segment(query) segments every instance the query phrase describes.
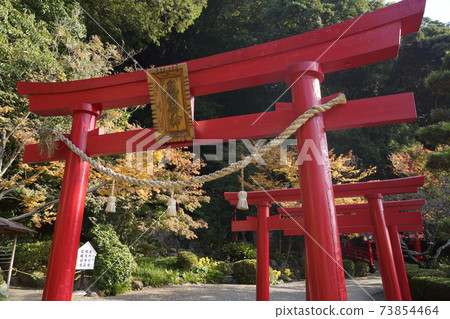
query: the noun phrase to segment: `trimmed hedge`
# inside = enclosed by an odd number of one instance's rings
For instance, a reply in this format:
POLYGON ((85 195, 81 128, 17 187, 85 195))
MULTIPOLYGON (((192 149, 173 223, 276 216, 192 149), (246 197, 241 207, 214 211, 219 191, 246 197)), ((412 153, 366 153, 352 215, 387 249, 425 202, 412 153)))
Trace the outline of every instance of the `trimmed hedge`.
POLYGON ((179 268, 185 270, 189 270, 198 265, 198 257, 194 253, 187 251, 182 251, 178 253, 177 262, 178 269, 179 268))
POLYGON ((243 284, 255 284, 256 282, 256 267, 257 261, 254 259, 246 259, 235 262, 232 267, 233 272, 233 276, 237 279, 238 283, 243 284))
POLYGON ((347 259, 343 259, 343 265, 345 272, 345 278, 355 277, 355 263, 351 260, 347 259))
POLYGON ((433 269, 419 268, 418 265, 412 264, 405 264, 405 267, 407 272, 407 276, 409 280, 415 277, 447 277, 445 271, 437 269, 433 269))
POLYGON ((412 277, 409 281, 412 300, 423 301, 445 301, 450 300, 450 278, 436 277, 412 277))
POLYGON ((370 267, 368 266, 370 265, 364 262, 358 261, 356 262, 355 263, 355 277, 364 277, 368 276, 370 267))

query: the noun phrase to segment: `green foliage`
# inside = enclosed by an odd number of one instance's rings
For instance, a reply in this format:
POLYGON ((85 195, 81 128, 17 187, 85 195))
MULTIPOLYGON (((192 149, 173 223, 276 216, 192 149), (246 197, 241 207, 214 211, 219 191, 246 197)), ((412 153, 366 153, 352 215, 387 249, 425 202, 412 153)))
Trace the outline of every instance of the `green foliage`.
POLYGON ((134 255, 138 255, 146 257, 150 257, 151 256, 156 252, 157 252, 157 247, 149 243, 140 243, 132 246, 134 255))
POLYGON ((242 242, 229 242, 223 246, 222 250, 225 259, 232 262, 241 260, 246 259, 256 259, 256 247, 250 243, 242 242))
POLYGON ((32 272, 31 277, 35 285, 35 287, 39 288, 43 288, 45 283, 45 275, 43 272, 39 271, 33 271, 33 274, 32 272))
POLYGON ((111 292, 112 295, 118 295, 123 294, 132 290, 132 285, 130 280, 127 280, 127 281, 119 283, 115 283, 112 285, 111 292))
POLYGON ((0 285, 4 283, 5 281, 3 277, 3 271, 0 267, 0 285))
POLYGON ((443 121, 436 124, 431 125, 424 127, 418 128, 418 132, 420 139, 424 141, 428 145, 434 148, 440 144, 444 144, 449 143, 450 139, 450 122, 443 121))
POLYGON ((215 284, 224 284, 226 281, 226 275, 221 271, 217 269, 211 268, 207 271, 205 278, 206 282, 206 283, 215 284))
POLYGON ((15 262, 14 260, 15 267, 22 271, 28 271, 41 269, 43 266, 47 266, 52 242, 49 240, 47 241, 40 241, 32 243, 25 243, 18 246, 16 251, 15 262))
MULTIPOLYGON (((177 283, 177 275, 175 271, 171 270, 165 269, 160 266, 155 265, 156 260, 154 258, 142 257, 138 257, 136 260, 138 266, 133 269, 133 279, 142 281, 145 286, 160 287, 165 285, 177 283)), ((165 260, 159 264, 167 264, 165 260)))
POLYGON ((231 263, 227 261, 217 261, 213 267, 213 268, 218 270, 222 272, 223 274, 227 275, 231 275, 232 271, 232 263, 231 263))
POLYGON ((450 294, 450 278, 436 277, 423 277, 418 276, 411 278, 409 282, 412 300, 427 301, 448 301, 450 294))
POLYGON ((355 272, 354 276, 357 277, 364 277, 368 276, 369 272, 369 268, 370 268, 368 264, 364 262, 358 261, 356 261, 355 264, 355 272))
POLYGON ((446 277, 446 272, 442 270, 437 269, 433 269, 419 268, 418 265, 412 264, 405 264, 406 272, 407 270, 407 275, 409 280, 416 277, 446 277))
POLYGON ((269 280, 270 284, 274 284, 273 285, 278 283, 278 279, 279 279, 282 273, 280 272, 282 271, 275 270, 270 267, 269 268, 269 280))
POLYGON ((256 282, 256 265, 257 261, 254 259, 247 259, 243 260, 237 261, 232 265, 233 276, 237 279, 238 283, 243 284, 255 284, 256 282))
POLYGON ((112 226, 99 224, 95 226, 90 230, 93 237, 92 243, 97 252, 93 276, 98 279, 97 286, 100 290, 104 290, 105 294, 114 294, 114 284, 123 284, 123 283, 130 280, 134 263, 133 257, 127 246, 121 243, 112 226))
POLYGON ((440 71, 435 71, 431 72, 429 76, 425 79, 426 86, 442 94, 450 94, 450 70, 442 70, 440 71))
POLYGON ((426 164, 428 169, 433 170, 440 170, 449 171, 450 169, 450 148, 447 148, 445 151, 441 152, 437 152, 428 154, 427 158, 427 162, 426 164))
POLYGON ((343 265, 345 272, 345 277, 347 278, 354 277, 355 275, 355 263, 351 260, 347 259, 343 259, 343 265))
POLYGON ((179 283, 177 281, 177 276, 176 272, 165 269, 160 268, 155 266, 151 264, 145 265, 139 265, 133 272, 133 277, 135 280, 139 280, 143 282, 145 286, 159 287, 171 284, 179 283))
POLYGON ((194 253, 187 251, 182 251, 178 253, 177 261, 177 265, 180 269, 187 270, 191 269, 198 265, 198 258, 194 253))
POLYGON ((445 55, 442 60, 443 60, 441 70, 436 70, 431 72, 425 80, 425 85, 433 91, 442 94, 450 94, 450 51, 447 51, 445 55))
POLYGON ((98 34, 102 36, 105 41, 112 41, 105 33, 102 28, 106 30, 119 43, 124 42, 128 48, 133 48, 137 50, 152 42, 159 43, 159 39, 167 35, 172 31, 181 32, 185 31, 201 13, 207 1, 205 0, 167 0, 163 1, 157 0, 108 0, 100 1, 80 0, 79 2, 89 15, 101 23, 102 29, 92 19, 87 18, 86 23, 90 34, 98 34))

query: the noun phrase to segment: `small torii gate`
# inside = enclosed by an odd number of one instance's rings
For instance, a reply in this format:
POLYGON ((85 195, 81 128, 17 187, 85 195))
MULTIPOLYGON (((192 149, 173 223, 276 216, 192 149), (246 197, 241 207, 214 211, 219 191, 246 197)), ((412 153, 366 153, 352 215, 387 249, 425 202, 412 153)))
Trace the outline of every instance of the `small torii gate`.
MULTIPOLYGON (((211 139, 236 140, 277 136, 285 127, 306 110, 324 101, 320 95, 320 84, 325 74, 397 57, 401 36, 417 31, 420 26, 426 0, 406 0, 348 21, 303 34, 246 48, 185 62, 189 71, 190 95, 194 97, 284 81, 291 86, 293 104, 278 104, 274 112, 247 115, 196 122, 194 126, 195 140, 165 143, 157 148, 188 146, 211 143, 211 139)), ((415 119, 414 101, 411 93, 353 101, 323 117, 319 115, 309 121, 297 133, 297 144, 302 145, 307 138, 321 151, 324 163, 306 162, 299 167, 304 207, 307 212, 306 228, 327 252, 312 247, 308 252, 309 260, 315 260, 314 264, 307 267, 310 278, 317 278, 317 286, 310 290, 311 300, 347 300, 344 274, 341 268, 329 261, 329 256, 341 262, 341 255, 335 215, 334 200, 328 160, 328 150, 324 130, 334 127, 345 128, 394 123, 415 119)), ((55 83, 18 82, 18 93, 29 98, 30 111, 41 116, 62 116, 71 115, 73 119, 70 140, 89 156, 100 156, 147 150, 158 141, 148 139, 148 134, 141 130, 107 134, 96 128, 96 121, 103 110, 150 103, 148 76, 146 70, 134 72, 93 79, 55 83), (130 146, 130 139, 136 142, 130 146)), ((40 155, 38 144, 28 145, 25 150, 24 162, 31 163, 59 160, 66 160, 66 164, 43 297, 43 300, 71 300, 77 248, 79 241, 89 170, 89 165, 60 142, 54 155, 49 158, 40 155)), ((192 97, 190 108, 194 109, 194 102, 192 97)))
MULTIPOLYGON (((378 256, 386 300, 411 300, 408 285, 401 246, 398 236, 398 232, 409 231, 423 231, 421 212, 416 211, 412 212, 399 212, 405 210, 418 210, 424 204, 424 200, 403 201, 382 203, 383 195, 407 193, 415 193, 424 182, 424 176, 380 181, 333 185, 335 198, 345 197, 364 196, 368 199, 368 204, 336 205, 338 233, 373 232, 376 238, 378 256)), ((248 192, 247 199, 248 203, 257 205, 257 217, 248 217, 244 220, 232 220, 232 231, 257 231, 257 300, 269 300, 269 230, 284 230, 284 235, 305 235, 305 241, 306 253, 311 245, 318 246, 317 242, 306 241, 312 236, 306 226, 306 214, 303 208, 278 208, 285 214, 269 215, 269 208, 273 202, 303 201, 300 195, 300 189, 285 189, 281 190, 255 191, 248 192), (300 218, 291 216, 297 216, 300 212, 305 215, 300 218), (293 218, 281 218, 289 215, 293 218)), ((310 291, 314 290, 316 277, 312 280, 306 271, 306 283, 307 299, 312 301, 310 291)), ((234 192, 225 193, 225 199, 229 201, 231 205, 236 205, 238 201, 238 193, 234 192)), ((308 253, 304 265, 311 265, 308 261, 308 253)))

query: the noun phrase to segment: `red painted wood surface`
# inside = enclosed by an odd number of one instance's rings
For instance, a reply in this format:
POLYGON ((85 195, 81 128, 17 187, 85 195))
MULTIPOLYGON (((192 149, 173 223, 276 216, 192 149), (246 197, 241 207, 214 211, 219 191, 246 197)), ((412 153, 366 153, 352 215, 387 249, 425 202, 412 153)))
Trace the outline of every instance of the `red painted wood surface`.
POLYGON ((394 258, 395 265, 399 283, 401 289, 402 301, 412 301, 410 290, 409 283, 407 276, 403 254, 403 252, 400 241, 399 234, 399 230, 397 225, 388 225, 388 230, 392 247, 394 258))
MULTIPOLYGON (((317 114, 295 132, 297 143, 297 154, 299 159, 303 158, 303 142, 309 142, 315 146, 319 153, 316 158, 298 164, 302 201, 305 211, 305 269, 306 287, 310 300, 321 301, 347 301, 347 295, 345 277, 343 270, 339 238, 335 210, 333 188, 329 158, 329 154, 323 119, 323 114, 317 114)), ((306 61, 291 66, 286 72, 286 84, 290 86, 295 117, 299 116, 321 102, 320 83, 323 79, 320 64, 306 61)))
MULTIPOLYGON (((277 136, 295 119, 291 103, 276 103, 276 111, 245 115, 194 122, 196 140, 187 142, 165 143, 157 148, 178 147, 209 144, 212 139, 219 139, 227 142, 232 139, 236 140, 265 138, 277 136), (258 119, 257 123, 251 125, 258 119)), ((416 119, 416 111, 413 93, 400 94, 348 101, 345 105, 340 105, 323 114, 325 129, 327 131, 408 122, 416 119)), ((148 138, 155 130, 146 128, 147 133, 143 135, 144 130, 136 130, 102 135, 97 130, 88 136, 87 153, 92 156, 101 156, 146 150, 151 147, 155 149, 155 141, 148 138), (127 142, 132 140, 141 135, 143 136, 135 141, 131 147, 127 147, 127 142), (146 144, 140 143, 147 138, 146 144)), ((58 160, 64 160, 68 149, 63 142, 59 142, 56 152, 51 158, 41 155, 39 144, 26 145, 23 160, 26 163, 34 163, 58 160)), ((322 98, 322 104, 332 97, 322 98)))
POLYGON ((369 210, 374 230, 373 231, 377 247, 379 266, 383 284, 385 299, 387 301, 401 301, 402 298, 399 281, 394 259, 394 254, 386 222, 385 213, 383 207, 383 194, 369 194, 367 198, 369 206, 369 210))
POLYGON ((257 203, 257 215, 258 213, 257 222, 257 268, 256 291, 256 301, 269 301, 269 289, 270 283, 269 278, 270 250, 270 235, 269 230, 267 226, 268 219, 270 212, 270 202, 257 203))
MULTIPOLYGON (((388 202, 383 203, 387 225, 397 225, 400 232, 419 231, 423 231, 423 222, 420 209, 426 201, 421 200, 411 200, 388 202)), ((369 212, 369 207, 367 203, 364 204, 358 204, 336 205, 338 227, 341 234, 350 233, 373 233, 372 221, 369 212)), ((302 215, 304 210, 300 207, 278 207, 279 214, 273 215, 268 218, 267 227, 271 230, 285 230, 285 235, 304 235, 304 221, 302 215)), ((247 216, 245 220, 232 220, 232 232, 245 231, 257 231, 257 221, 256 217, 247 216)))
MULTIPOLYGON (((67 301, 71 300, 74 281, 73 281, 80 238, 80 234, 82 225, 89 171, 90 165, 84 161, 78 156, 71 152, 68 155, 64 175, 54 232, 43 294, 43 300, 54 300, 67 301)), ((83 150, 86 149, 87 136, 89 131, 95 128, 96 119, 100 114, 99 110, 87 104, 82 104, 76 106, 73 118, 71 135, 73 143, 83 150)))
MULTIPOLYGON (((324 73, 329 73, 392 58, 397 55, 400 36, 417 31, 420 26, 426 0, 406 0, 354 19, 321 29, 284 39, 187 62, 190 75, 191 95, 197 96, 283 81, 286 68, 299 61, 307 60, 320 62, 324 73)), ((90 103, 105 109, 117 108, 149 103, 149 97, 145 71, 138 71, 133 73, 115 75, 106 77, 68 82, 46 83, 18 82, 18 93, 29 98, 31 111, 42 116, 68 115, 73 104, 83 102, 90 103)))
POLYGON ((370 265, 374 265, 374 260, 377 259, 376 254, 373 250, 366 247, 350 247, 342 246, 341 248, 343 256, 343 258, 352 259, 352 260, 361 261, 369 264, 370 265))
MULTIPOLYGON (((333 185, 334 195, 336 198, 345 197, 362 196, 374 193, 380 193, 385 195, 407 193, 413 193, 417 192, 419 187, 424 185, 425 176, 418 176, 416 177, 411 177, 387 180, 344 184, 337 184, 333 185)), ((290 201, 301 201, 300 188, 291 188, 289 189, 268 190, 260 191, 251 191, 247 192, 247 200, 249 204, 254 204, 259 201, 279 202, 290 201)), ((224 195, 225 199, 232 205, 236 205, 238 200, 237 192, 226 192, 224 195)))

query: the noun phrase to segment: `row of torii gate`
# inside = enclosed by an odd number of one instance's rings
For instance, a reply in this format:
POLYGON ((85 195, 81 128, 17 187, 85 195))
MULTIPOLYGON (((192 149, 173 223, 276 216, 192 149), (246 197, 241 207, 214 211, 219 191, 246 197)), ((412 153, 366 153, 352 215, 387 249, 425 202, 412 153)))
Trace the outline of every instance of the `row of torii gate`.
MULTIPOLYGON (((337 227, 340 234, 363 233, 373 233, 377 244, 377 253, 384 291, 385 299, 389 301, 410 301, 411 297, 399 235, 399 232, 418 232, 423 231, 423 222, 420 209, 425 202, 424 200, 383 201, 383 196, 387 195, 417 192, 419 186, 423 186, 424 180, 423 176, 398 179, 358 183, 333 185, 334 198, 364 196, 369 203, 336 205, 336 215, 337 227)), ((257 231, 257 267, 256 300, 269 300, 269 246, 271 230, 283 230, 286 236, 303 235, 305 239, 306 285, 306 299, 311 301, 320 289, 326 291, 327 287, 317 287, 309 270, 313 266, 316 273, 322 271, 322 265, 308 262, 308 258, 313 258, 311 252, 317 249, 323 249, 311 233, 307 226, 307 214, 302 207, 281 207, 280 203, 301 200, 301 189, 285 189, 281 190, 256 191, 248 192, 248 203, 257 205, 257 217, 247 216, 245 220, 232 219, 232 231, 257 231), (270 216, 270 207, 274 202, 277 206, 278 214, 270 216)), ((225 197, 232 205, 236 205, 238 201, 238 193, 234 192, 225 193, 225 197)), ((341 259, 336 260, 329 256, 328 263, 342 264, 341 259)))
MULTIPOLYGON (((169 128, 163 132, 175 141, 162 144, 158 148, 175 147, 214 143, 219 139, 223 141, 275 137, 296 118, 314 105, 322 104, 334 97, 321 97, 320 86, 325 74, 394 58, 398 55, 401 36, 417 31, 421 24, 426 0, 405 0, 398 3, 348 21, 296 36, 186 62, 189 78, 176 83, 167 78, 162 83, 166 91, 176 93, 186 88, 190 93, 187 110, 194 111, 194 97, 284 81, 291 89, 293 103, 277 103, 275 111, 201 121, 190 127, 184 109, 170 108, 171 119, 184 119, 181 132, 172 129, 166 113, 159 113, 158 130, 165 121, 169 128), (194 133, 188 138, 178 138, 186 133, 194 133)), ((310 120, 296 132, 298 150, 308 140, 321 152, 321 164, 314 160, 305 161, 299 168, 301 190, 280 190, 272 192, 294 193, 295 200, 302 199, 302 217, 286 220, 268 216, 268 206, 273 200, 267 197, 257 202, 260 217, 257 222, 258 242, 261 238, 259 261, 266 263, 268 250, 261 247, 267 247, 267 231, 277 222, 287 232, 299 230, 291 228, 293 221, 301 224, 307 240, 306 263, 308 300, 347 300, 339 237, 340 227, 356 227, 354 223, 339 225, 334 199, 340 185, 332 186, 325 131, 413 121, 416 117, 414 98, 412 92, 350 101, 310 120), (309 238, 317 244, 308 244, 309 238)), ((18 92, 29 99, 30 111, 41 116, 72 116, 71 141, 89 156, 101 156, 148 150, 157 143, 139 130, 105 134, 95 125, 103 110, 153 103, 156 97, 149 93, 149 86, 155 88, 146 71, 142 71, 84 80, 55 83, 18 82, 18 92)), ((41 155, 37 144, 26 146, 23 161, 29 163, 65 160, 66 164, 44 291, 43 300, 71 300, 77 251, 79 242, 90 165, 60 142, 52 156, 41 155)), ((386 234, 386 221, 393 234, 402 227, 403 219, 396 220, 394 224, 389 224, 391 213, 383 220, 382 190, 361 194, 368 198, 371 222, 363 225, 375 231, 380 258, 400 258, 398 253, 393 254, 388 250, 397 243, 386 234)), ((394 262, 379 262, 390 270, 382 270, 383 282, 386 275, 395 287, 391 289, 384 284, 387 300, 407 299, 398 292, 398 280, 402 280, 395 271, 394 262)), ((268 267, 259 267, 259 285, 263 285, 268 267)), ((268 300, 268 292, 261 292, 259 300, 268 300)), ((362 184, 346 186, 359 188, 362 184)))

